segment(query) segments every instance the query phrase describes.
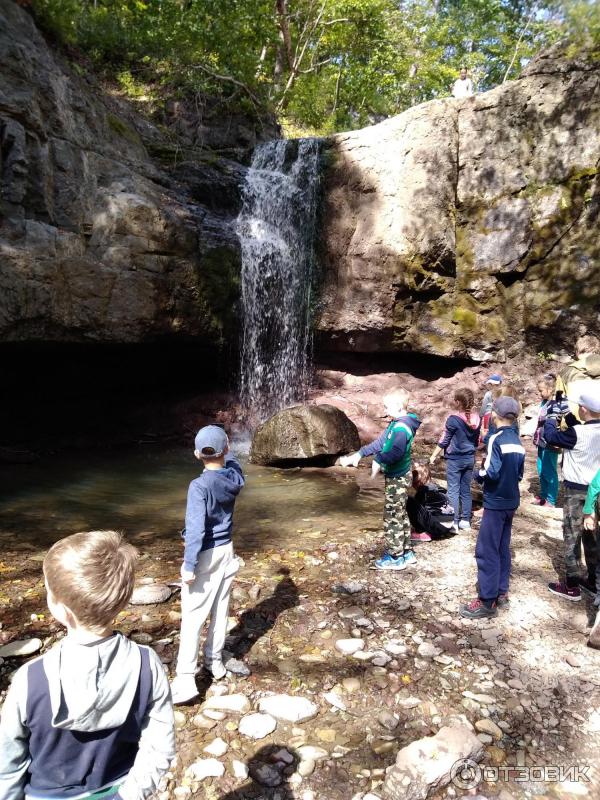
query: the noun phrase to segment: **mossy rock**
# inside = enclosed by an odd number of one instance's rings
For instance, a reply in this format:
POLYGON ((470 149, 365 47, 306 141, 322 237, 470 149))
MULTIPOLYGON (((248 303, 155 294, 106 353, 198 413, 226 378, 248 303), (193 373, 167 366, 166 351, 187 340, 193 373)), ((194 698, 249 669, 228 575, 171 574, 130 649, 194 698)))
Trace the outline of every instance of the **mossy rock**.
POLYGON ((451 320, 462 328, 460 329, 472 331, 478 327, 478 316, 471 310, 458 307, 460 308, 455 308, 451 320))
POLYGON ((109 112, 106 117, 108 126, 119 136, 124 139, 137 146, 143 146, 141 138, 135 129, 129 125, 121 118, 109 112))

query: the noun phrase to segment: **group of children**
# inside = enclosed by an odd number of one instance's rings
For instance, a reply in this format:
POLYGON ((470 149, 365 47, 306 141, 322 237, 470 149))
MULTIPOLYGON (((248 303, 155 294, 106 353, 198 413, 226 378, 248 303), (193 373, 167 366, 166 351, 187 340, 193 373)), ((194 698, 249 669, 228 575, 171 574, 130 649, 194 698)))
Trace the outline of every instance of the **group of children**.
MULTIPOLYGON (((7 800, 142 800, 155 791, 175 754, 173 703, 185 703, 198 695, 196 679, 201 627, 211 617, 204 647, 203 667, 217 680, 227 673, 222 660, 231 585, 238 567, 232 544, 233 509, 245 481, 239 463, 229 452, 228 436, 218 425, 201 428, 195 439, 195 456, 205 464, 202 474, 190 484, 187 502, 182 581, 182 625, 175 677, 170 688, 162 664, 153 650, 112 631, 112 621, 127 604, 133 591, 136 550, 112 530, 79 533, 58 541, 46 555, 43 567, 49 609, 68 634, 45 654, 22 667, 15 674, 2 709, 0 725, 0 797, 7 800)), ((447 463, 448 494, 431 484, 429 466, 412 462, 412 446, 420 425, 417 415, 408 411, 409 394, 401 388, 383 398, 391 422, 377 440, 340 460, 343 466, 357 466, 362 457, 373 456, 372 476, 382 471, 385 477, 384 530, 386 549, 374 568, 402 570, 417 563, 412 543, 470 530, 472 515, 471 484, 473 477, 483 488, 483 513, 475 550, 478 574, 478 597, 460 607, 460 614, 473 619, 492 617, 508 600, 511 561, 510 544, 512 521, 520 502, 519 483, 523 476, 525 453, 518 431, 520 404, 510 391, 500 390, 501 377, 490 378, 491 389, 480 411, 475 410, 473 393, 465 388, 454 393, 454 405, 430 461, 432 465, 443 451, 447 463), (484 438, 482 464, 475 465, 484 438), (481 423, 487 416, 487 429, 482 438, 481 423)), ((537 440, 541 488, 537 503, 553 506, 557 502, 557 450, 563 452, 566 581, 548 584, 551 591, 570 600, 579 600, 582 589, 596 593, 596 604, 600 603, 597 501, 600 494, 600 381, 585 381, 569 395, 578 416, 572 414, 565 398, 552 392, 550 375, 539 381, 541 404, 537 440), (581 542, 588 576, 581 577, 581 542)))
MULTIPOLYGON (((416 563, 414 544, 472 529, 472 480, 480 484, 483 491, 483 511, 475 551, 478 574, 478 596, 460 607, 460 615, 473 619, 492 617, 507 603, 511 562, 510 543, 513 517, 520 503, 519 484, 524 475, 525 452, 519 432, 520 405, 513 387, 502 386, 501 375, 491 375, 480 411, 476 411, 473 391, 461 388, 454 393, 453 406, 428 464, 434 465, 442 452, 446 461, 448 506, 444 507, 440 488, 429 483, 430 474, 425 464, 410 465, 413 441, 420 424, 417 415, 407 412, 409 395, 401 389, 384 397, 384 408, 392 420, 379 438, 340 461, 343 466, 356 466, 363 457, 373 456, 372 474, 383 471, 385 478, 384 531, 386 550, 373 566, 377 569, 401 571, 416 563), (480 467, 475 466, 479 450, 483 456, 480 467), (411 481, 416 494, 409 496, 411 481)), ((557 377, 547 372, 539 381, 540 403, 534 441, 538 451, 537 467, 540 479, 540 494, 533 502, 553 509, 558 495, 558 456, 562 452, 564 485, 563 522, 566 575, 565 580, 547 584, 550 592, 577 602, 583 590, 592 594, 600 606, 599 536, 596 506, 600 488, 600 380, 584 380, 573 383, 569 399, 562 390, 556 391, 557 377), (582 576, 581 549, 583 545, 587 574, 582 576)))

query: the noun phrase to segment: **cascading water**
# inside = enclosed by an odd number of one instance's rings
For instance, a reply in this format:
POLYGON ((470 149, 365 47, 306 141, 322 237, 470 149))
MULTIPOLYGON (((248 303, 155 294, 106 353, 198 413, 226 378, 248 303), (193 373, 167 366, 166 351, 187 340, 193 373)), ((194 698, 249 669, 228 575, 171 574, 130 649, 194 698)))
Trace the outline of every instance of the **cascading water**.
POLYGON ((304 398, 309 380, 309 354, 311 342, 310 306, 314 259, 314 239, 319 176, 320 142, 314 139, 272 141, 257 147, 244 187, 242 209, 237 221, 237 231, 241 242, 243 329, 240 396, 250 423, 261 422, 274 412, 304 398))

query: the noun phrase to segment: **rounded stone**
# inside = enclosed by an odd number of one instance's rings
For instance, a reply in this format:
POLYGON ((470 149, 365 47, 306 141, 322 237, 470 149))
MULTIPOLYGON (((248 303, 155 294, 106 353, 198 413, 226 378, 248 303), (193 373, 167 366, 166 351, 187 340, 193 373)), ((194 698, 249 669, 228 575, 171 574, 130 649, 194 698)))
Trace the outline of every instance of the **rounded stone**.
POLYGON ((153 584, 139 586, 135 588, 130 599, 130 604, 135 605, 144 605, 157 604, 165 602, 171 597, 172 589, 164 584, 157 583, 153 584))
POLYGON ((276 719, 297 723, 309 720, 315 717, 318 713, 318 706, 314 703, 306 698, 298 696, 280 694, 262 698, 259 703, 259 710, 274 717, 276 719))
POLYGON ((277 726, 277 722, 275 718, 269 714, 257 712, 245 716, 241 718, 238 729, 240 734, 252 739, 257 740, 264 738, 274 731, 277 726))
POLYGON ((16 640, 4 645, 0 646, 0 656, 4 658, 28 656, 38 652, 42 646, 42 641, 38 638, 31 638, 33 639, 20 640, 16 640))

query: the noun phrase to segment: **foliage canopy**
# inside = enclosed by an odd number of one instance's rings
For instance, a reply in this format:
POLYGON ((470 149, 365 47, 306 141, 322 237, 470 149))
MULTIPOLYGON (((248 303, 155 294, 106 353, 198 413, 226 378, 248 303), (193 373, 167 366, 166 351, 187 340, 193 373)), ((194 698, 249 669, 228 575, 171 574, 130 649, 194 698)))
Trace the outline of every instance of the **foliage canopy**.
POLYGON ((117 78, 129 94, 145 93, 148 86, 171 90, 210 92, 226 101, 273 109, 291 130, 323 133, 366 125, 426 100, 447 95, 462 63, 468 67, 479 90, 485 90, 516 76, 525 62, 541 48, 561 38, 591 36, 597 40, 600 32, 600 4, 590 0, 343 0, 32 0, 33 10, 41 24, 66 44, 78 48, 109 74, 117 78))

